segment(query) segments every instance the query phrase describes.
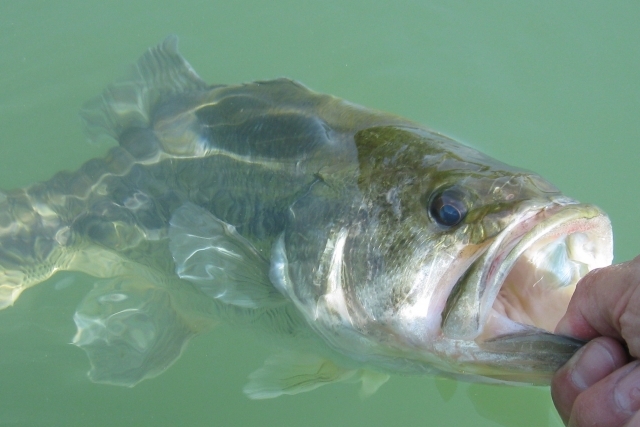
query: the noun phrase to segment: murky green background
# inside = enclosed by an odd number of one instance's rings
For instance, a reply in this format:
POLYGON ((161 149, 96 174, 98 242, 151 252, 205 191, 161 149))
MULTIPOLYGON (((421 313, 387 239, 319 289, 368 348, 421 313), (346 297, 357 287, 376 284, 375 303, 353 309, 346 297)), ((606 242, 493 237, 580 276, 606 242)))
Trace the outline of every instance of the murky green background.
MULTIPOLYGON (((77 114, 80 105, 125 71, 143 50, 172 33, 180 35, 181 51, 208 82, 231 83, 284 76, 295 78, 320 91, 329 92, 358 103, 403 115, 467 142, 504 161, 540 172, 571 196, 602 206, 614 222, 616 261, 628 260, 640 252, 640 25, 640 3, 633 1, 397 1, 392 2, 279 0, 270 2, 214 1, 0 1, 0 187, 9 188, 45 179, 60 169, 76 169, 83 161, 103 153, 107 147, 87 144, 77 114)), ((65 273, 24 294, 15 306, 0 313, 0 425, 51 426, 509 426, 561 426, 545 388, 490 387, 415 377, 394 377, 371 398, 361 401, 353 385, 326 386, 311 393, 265 401, 250 401, 240 393, 247 374, 261 365, 267 351, 236 332, 224 327, 194 339, 181 359, 166 373, 131 389, 91 384, 85 376, 89 363, 81 350, 69 344, 76 329, 70 316, 91 282, 89 277, 65 273)))

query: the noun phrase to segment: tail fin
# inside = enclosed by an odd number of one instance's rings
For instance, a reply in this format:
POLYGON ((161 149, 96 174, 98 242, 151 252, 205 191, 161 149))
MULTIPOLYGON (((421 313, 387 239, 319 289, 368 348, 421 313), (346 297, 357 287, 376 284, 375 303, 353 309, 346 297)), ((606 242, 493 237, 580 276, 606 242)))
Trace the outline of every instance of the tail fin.
POLYGON ((35 203, 25 190, 17 190, 7 195, 0 193, 0 310, 13 304, 23 290, 50 277, 59 265, 64 262, 64 246, 69 238, 69 229, 62 224, 59 216, 44 204, 35 203))
MULTIPOLYGON (((89 204, 95 183, 107 176, 116 176, 127 172, 138 154, 144 154, 155 141, 153 135, 144 135, 135 139, 134 147, 127 147, 123 150, 114 149, 105 160, 93 160, 86 163, 79 172, 58 174, 52 181, 4 194, 0 193, 0 310, 13 304, 23 290, 47 279, 58 269, 75 269, 93 274, 92 262, 83 265, 77 261, 75 236, 71 233, 70 226, 75 218, 91 208, 89 204)), ((101 137, 118 138, 123 131, 148 130, 153 107, 163 98, 177 94, 208 87, 177 50, 177 37, 170 36, 157 46, 149 49, 132 68, 130 76, 109 86, 102 95, 86 104, 81 113, 90 137, 95 140, 101 137)), ((107 264, 116 255, 107 253, 107 264)), ((99 277, 104 277, 104 268, 100 266, 99 277)))

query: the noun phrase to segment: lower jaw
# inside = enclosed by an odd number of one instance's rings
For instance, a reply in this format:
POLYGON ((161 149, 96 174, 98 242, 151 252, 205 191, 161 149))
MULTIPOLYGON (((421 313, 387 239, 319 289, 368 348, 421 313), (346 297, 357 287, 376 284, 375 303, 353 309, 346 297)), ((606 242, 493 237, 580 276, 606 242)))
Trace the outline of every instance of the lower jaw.
POLYGON ((536 329, 552 333, 565 312, 578 281, 592 269, 610 264, 612 257, 611 232, 610 223, 604 214, 594 215, 599 209, 586 205, 573 205, 568 210, 578 212, 585 206, 584 210, 593 215, 588 219, 574 214, 573 218, 553 226, 553 228, 533 240, 511 265, 490 309, 476 342, 481 342, 503 335, 515 334, 536 329))
POLYGON ((533 271, 528 279, 522 270, 516 270, 509 275, 508 282, 504 284, 494 302, 481 333, 476 339, 477 342, 496 337, 502 335, 516 333, 533 328, 541 329, 548 332, 553 332, 566 310, 576 287, 576 283, 583 276, 576 276, 568 283, 563 286, 558 286, 536 279, 533 271))

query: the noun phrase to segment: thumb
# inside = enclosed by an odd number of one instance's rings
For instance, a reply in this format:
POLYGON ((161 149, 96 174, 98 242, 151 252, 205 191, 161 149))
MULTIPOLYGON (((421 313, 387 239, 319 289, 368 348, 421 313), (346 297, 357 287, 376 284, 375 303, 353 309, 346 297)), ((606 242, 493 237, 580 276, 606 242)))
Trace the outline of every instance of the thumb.
POLYGON ((567 335, 586 340, 592 339, 598 336, 607 336, 626 341, 631 355, 637 357, 640 353, 640 296, 640 256, 631 261, 612 266, 594 270, 585 276, 577 285, 576 290, 570 302, 566 313, 557 326, 555 332, 563 335, 567 335))

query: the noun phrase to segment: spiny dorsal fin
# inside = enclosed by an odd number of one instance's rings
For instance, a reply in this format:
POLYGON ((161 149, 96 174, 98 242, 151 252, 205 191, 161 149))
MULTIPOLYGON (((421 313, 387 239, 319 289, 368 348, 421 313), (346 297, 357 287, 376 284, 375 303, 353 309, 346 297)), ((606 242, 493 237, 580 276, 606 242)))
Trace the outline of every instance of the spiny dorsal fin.
POLYGON ((95 141, 103 137, 118 139, 122 131, 134 127, 145 128, 149 126, 151 110, 160 99, 180 93, 206 88, 207 84, 200 78, 188 62, 178 53, 177 46, 178 38, 172 35, 167 37, 163 42, 156 46, 148 49, 133 66, 128 77, 119 80, 108 86, 104 91, 102 95, 86 103, 80 113, 90 139, 95 141))

